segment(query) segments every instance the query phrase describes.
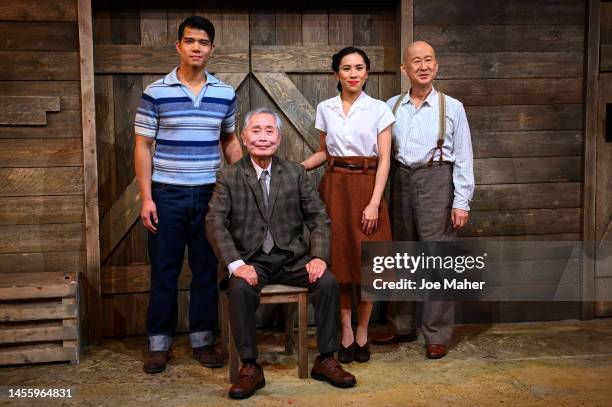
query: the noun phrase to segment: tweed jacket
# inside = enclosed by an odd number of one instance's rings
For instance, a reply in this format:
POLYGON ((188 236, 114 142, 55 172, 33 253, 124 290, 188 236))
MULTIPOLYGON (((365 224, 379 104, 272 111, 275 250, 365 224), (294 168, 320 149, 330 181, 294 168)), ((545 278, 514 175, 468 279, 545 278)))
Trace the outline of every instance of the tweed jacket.
POLYGON ((329 265, 330 249, 330 220, 314 184, 307 175, 303 165, 273 156, 269 190, 269 201, 267 212, 264 207, 262 191, 251 159, 248 155, 239 161, 218 171, 215 188, 209 203, 209 208, 206 218, 206 235, 219 261, 218 282, 221 288, 225 287, 228 275, 227 267, 231 262, 241 259, 248 264, 248 260, 263 244, 267 223, 277 248, 293 252, 293 257, 284 265, 285 271, 295 271, 301 269, 313 257, 321 258, 329 265), (310 232, 309 240, 310 244, 306 243, 304 224, 310 232))

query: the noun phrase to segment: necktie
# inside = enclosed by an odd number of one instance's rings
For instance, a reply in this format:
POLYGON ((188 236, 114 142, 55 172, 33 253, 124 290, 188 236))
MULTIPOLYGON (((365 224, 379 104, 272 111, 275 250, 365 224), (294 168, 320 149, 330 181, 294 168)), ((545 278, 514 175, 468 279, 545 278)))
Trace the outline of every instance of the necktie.
MULTIPOLYGON (((267 170, 264 170, 261 175, 259 181, 262 192, 264 205, 266 212, 268 208, 269 198, 268 184, 267 181, 269 174, 267 170)), ((262 249, 264 253, 269 254, 274 246, 274 242, 269 229, 269 223, 267 226, 263 244, 262 245, 262 249)))

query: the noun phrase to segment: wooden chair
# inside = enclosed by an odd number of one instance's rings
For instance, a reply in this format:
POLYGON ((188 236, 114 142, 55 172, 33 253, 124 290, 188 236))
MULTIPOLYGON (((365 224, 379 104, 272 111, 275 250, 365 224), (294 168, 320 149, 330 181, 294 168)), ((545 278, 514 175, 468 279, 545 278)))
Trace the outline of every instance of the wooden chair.
MULTIPOLYGON (((308 289, 285 285, 271 284, 265 286, 261 292, 261 304, 286 304, 285 315, 285 350, 288 355, 293 354, 293 348, 295 344, 293 331, 294 323, 294 312, 297 304, 298 318, 298 341, 297 345, 298 353, 298 376, 302 379, 308 378, 307 321, 307 299, 308 289)), ((240 360, 232 333, 229 318, 229 294, 226 292, 221 295, 221 319, 223 352, 225 356, 229 358, 229 379, 232 383, 237 379, 239 364, 240 360)))

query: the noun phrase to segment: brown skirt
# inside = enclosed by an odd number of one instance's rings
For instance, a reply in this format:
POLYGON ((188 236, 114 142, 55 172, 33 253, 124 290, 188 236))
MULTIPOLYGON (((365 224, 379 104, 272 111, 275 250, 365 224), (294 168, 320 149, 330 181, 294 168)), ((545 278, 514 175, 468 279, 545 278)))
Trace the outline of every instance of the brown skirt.
POLYGON ((334 274, 339 284, 354 283, 359 286, 361 279, 360 267, 361 257, 361 241, 388 241, 392 239, 388 207, 383 196, 379 208, 378 228, 371 234, 367 235, 361 230, 361 221, 363 211, 370 201, 374 188, 377 163, 377 157, 356 157, 329 157, 324 174, 320 182, 319 191, 322 199, 325 203, 331 220, 331 263, 329 268, 334 274), (345 168, 337 165, 350 165, 354 168, 345 168))

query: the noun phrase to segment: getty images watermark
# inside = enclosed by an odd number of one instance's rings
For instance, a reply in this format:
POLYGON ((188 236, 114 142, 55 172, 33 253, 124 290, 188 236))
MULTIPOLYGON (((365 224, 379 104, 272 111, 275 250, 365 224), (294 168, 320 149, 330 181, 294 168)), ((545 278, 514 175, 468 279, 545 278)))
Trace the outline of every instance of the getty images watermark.
MULTIPOLYGON (((583 263, 585 256, 584 243, 573 241, 502 241, 467 240, 463 241, 419 242, 362 242, 362 292, 365 300, 402 301, 442 300, 473 301, 595 301, 612 300, 605 293, 593 294, 584 290, 582 284, 583 263)), ((602 264, 610 261, 610 247, 601 247, 598 262, 602 264)))

